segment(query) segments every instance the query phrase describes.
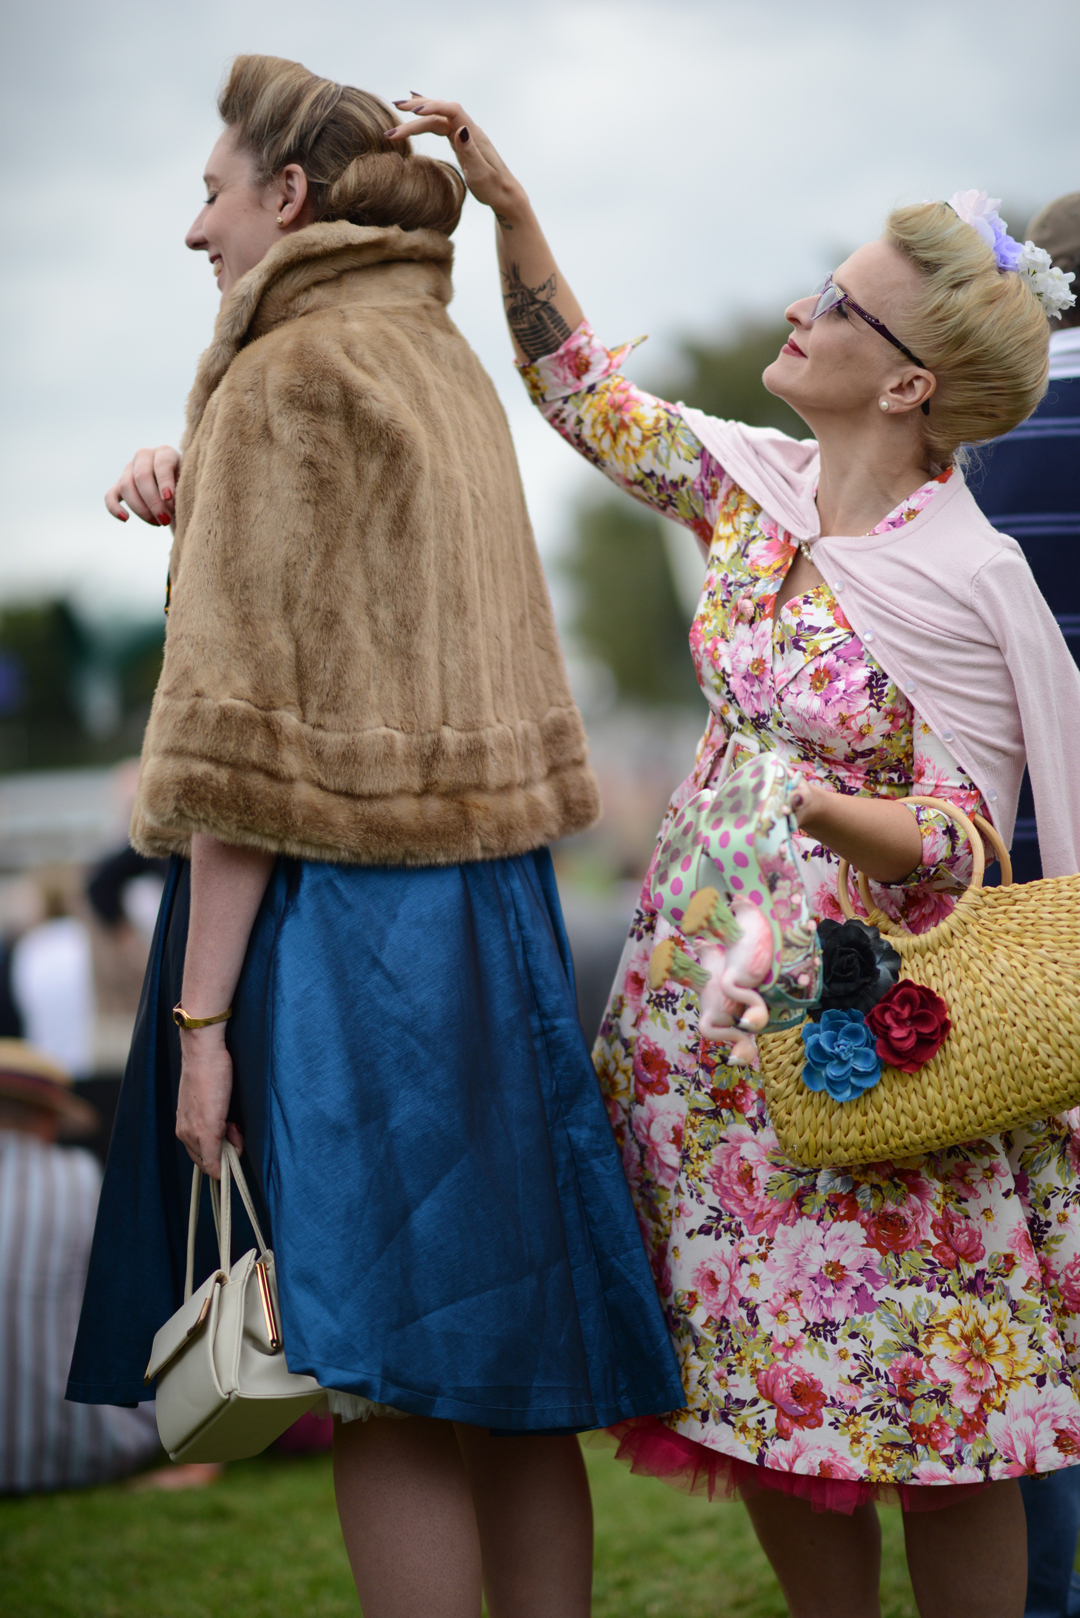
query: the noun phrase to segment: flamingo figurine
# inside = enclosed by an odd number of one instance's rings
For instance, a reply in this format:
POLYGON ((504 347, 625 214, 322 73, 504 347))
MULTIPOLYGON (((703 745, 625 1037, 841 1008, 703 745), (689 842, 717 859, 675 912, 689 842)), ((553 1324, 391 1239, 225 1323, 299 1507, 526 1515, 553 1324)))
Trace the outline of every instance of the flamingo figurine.
POLYGON ((699 946, 700 961, 695 961, 671 939, 664 940, 654 951, 650 963, 650 982, 655 989, 670 979, 697 990, 700 1007, 699 1029, 705 1037, 730 1046, 730 1063, 757 1066, 758 1056, 753 1034, 767 1027, 770 1010, 757 988, 773 973, 774 944, 771 927, 759 908, 748 900, 736 899, 730 908, 714 888, 702 888, 694 894, 683 917, 682 930, 685 936, 704 935, 699 946))

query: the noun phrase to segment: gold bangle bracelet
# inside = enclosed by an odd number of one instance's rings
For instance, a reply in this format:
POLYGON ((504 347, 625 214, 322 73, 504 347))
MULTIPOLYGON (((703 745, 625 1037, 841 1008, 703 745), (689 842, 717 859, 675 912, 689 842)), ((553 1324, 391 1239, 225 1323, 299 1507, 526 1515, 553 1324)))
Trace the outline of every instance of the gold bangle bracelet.
POLYGON ((182 1005, 178 1003, 173 1009, 172 1015, 174 1021, 179 1028, 187 1030, 197 1029, 221 1023, 231 1018, 233 1008, 231 1006, 224 1012, 214 1016, 203 1018, 197 1018, 190 1015, 183 1009, 182 1005))

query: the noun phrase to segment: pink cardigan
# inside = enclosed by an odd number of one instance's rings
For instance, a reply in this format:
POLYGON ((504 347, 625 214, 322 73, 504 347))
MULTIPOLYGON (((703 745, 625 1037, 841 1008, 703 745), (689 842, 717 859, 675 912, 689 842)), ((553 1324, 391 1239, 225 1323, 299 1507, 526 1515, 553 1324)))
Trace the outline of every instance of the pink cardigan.
POLYGON ((903 527, 872 536, 821 535, 815 499, 818 470, 817 443, 721 420, 680 405, 686 423, 734 481, 795 538, 811 540, 815 563, 836 593, 852 629, 979 788, 1003 839, 1011 841, 1025 759, 1033 787, 1042 865, 1046 877, 1080 871, 1080 674, 1016 540, 998 533, 983 516, 959 472, 903 527))

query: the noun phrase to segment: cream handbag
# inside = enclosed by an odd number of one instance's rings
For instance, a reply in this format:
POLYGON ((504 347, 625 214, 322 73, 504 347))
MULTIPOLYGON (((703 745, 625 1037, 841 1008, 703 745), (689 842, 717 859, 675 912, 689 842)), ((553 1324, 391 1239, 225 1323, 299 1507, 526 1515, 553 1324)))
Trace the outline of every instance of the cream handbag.
POLYGON ((184 1304, 157 1332, 144 1381, 158 1380, 156 1407, 159 1437, 173 1461, 198 1462, 237 1460, 258 1454, 325 1394, 313 1377, 289 1372, 282 1346, 277 1286, 273 1254, 266 1246, 235 1149, 225 1140, 222 1147, 221 1183, 211 1180, 211 1197, 219 1245, 220 1268, 193 1291, 194 1248, 203 1173, 196 1165, 193 1175, 187 1244, 184 1304), (231 1264, 231 1183, 234 1179, 259 1245, 231 1264))

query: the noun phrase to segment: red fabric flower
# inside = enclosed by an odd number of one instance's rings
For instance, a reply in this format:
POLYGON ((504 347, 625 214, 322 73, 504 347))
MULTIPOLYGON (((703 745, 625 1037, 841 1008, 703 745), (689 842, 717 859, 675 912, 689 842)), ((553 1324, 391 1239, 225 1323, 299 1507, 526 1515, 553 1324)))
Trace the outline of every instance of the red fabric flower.
POLYGON ((782 1362, 777 1362, 757 1373, 756 1380, 758 1394, 776 1407, 775 1425, 779 1438, 788 1440, 795 1429, 819 1428, 823 1425, 822 1409, 827 1399, 821 1383, 812 1373, 801 1372, 782 1362))
POLYGON ((916 1445, 929 1448, 939 1454, 947 1453, 952 1447, 953 1439, 953 1430, 943 1416, 937 1416, 933 1422, 924 1424, 911 1422, 909 1426, 910 1435, 916 1445))
POLYGON ((866 1015, 866 1024, 877 1037, 877 1053, 883 1063, 911 1074, 929 1061, 940 1048, 952 1027, 945 1002, 930 989, 901 978, 866 1015))
POLYGON ((917 1220, 897 1206, 883 1208, 879 1211, 861 1220, 868 1244, 882 1254, 891 1253, 897 1254, 908 1251, 920 1244, 921 1236, 917 1220))
POLYGON ((635 1100, 641 1105, 646 1093, 657 1095, 666 1094, 669 1090, 670 1065, 661 1048, 642 1035, 636 1042, 633 1069, 635 1085, 635 1100))
POLYGON ((976 1407, 975 1411, 965 1414, 956 1430, 957 1436, 961 1442, 968 1444, 972 1443, 984 1433, 986 1425, 986 1414, 981 1407, 976 1407))
POLYGON ((943 1216, 932 1218, 932 1231, 937 1240, 932 1249, 933 1257, 945 1267, 955 1270, 961 1261, 973 1265, 983 1259, 985 1250, 978 1228, 974 1221, 947 1210, 943 1216))

